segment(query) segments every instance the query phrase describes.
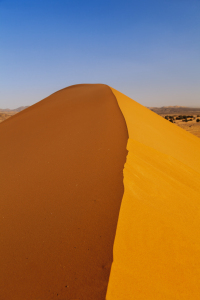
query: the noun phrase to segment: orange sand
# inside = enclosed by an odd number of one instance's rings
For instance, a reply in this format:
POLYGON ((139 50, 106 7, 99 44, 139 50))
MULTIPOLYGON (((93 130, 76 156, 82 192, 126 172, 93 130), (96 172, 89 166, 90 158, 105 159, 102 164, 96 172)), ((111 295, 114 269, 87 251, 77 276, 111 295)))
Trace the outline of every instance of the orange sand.
POLYGON ((123 169, 127 153, 126 146, 128 137, 126 125, 115 98, 110 89, 104 85, 77 85, 59 91, 0 124, 1 145, 0 150, 0 165, 1 169, 0 178, 0 239, 1 243, 0 252, 0 300, 7 300, 70 300, 74 299, 87 300, 101 300, 105 299, 111 264, 113 259, 113 245, 120 206, 123 194, 123 169))
POLYGON ((77 85, 59 91, 0 124, 1 145, 0 150, 0 190, 1 194, 0 209, 0 257, 1 262, 0 283, 1 299, 6 300, 105 300, 147 300, 200 300, 200 143, 199 139, 159 116, 119 92, 104 85, 77 85), (124 190, 122 172, 124 166, 124 190), (112 259, 114 241, 114 261, 112 259))
POLYGON ((125 191, 120 212, 114 246, 114 261, 112 265, 106 300, 113 300, 187 300, 195 300, 200 299, 200 139, 174 125, 117 91, 112 89, 127 123, 129 138, 127 148, 129 152, 127 158, 124 171, 124 185, 125 191))

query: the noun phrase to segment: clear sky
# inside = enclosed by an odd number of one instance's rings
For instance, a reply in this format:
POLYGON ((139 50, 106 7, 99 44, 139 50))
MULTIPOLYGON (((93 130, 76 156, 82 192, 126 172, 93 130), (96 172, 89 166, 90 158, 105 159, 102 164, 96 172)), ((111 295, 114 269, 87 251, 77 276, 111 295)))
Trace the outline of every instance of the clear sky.
POLYGON ((15 108, 21 106, 34 104, 52 93, 69 85, 81 83, 105 83, 129 96, 145 106, 162 106, 167 105, 200 106, 200 0, 194 0, 90 0, 0 0, 0 108, 15 108))

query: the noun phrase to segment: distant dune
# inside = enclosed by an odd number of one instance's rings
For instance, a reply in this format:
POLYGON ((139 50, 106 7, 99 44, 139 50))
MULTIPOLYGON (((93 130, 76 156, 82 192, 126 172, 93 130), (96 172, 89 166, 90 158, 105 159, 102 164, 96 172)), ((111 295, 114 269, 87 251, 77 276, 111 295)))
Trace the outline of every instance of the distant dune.
POLYGON ((187 132, 117 91, 105 85, 95 84, 71 86, 55 93, 0 124, 1 147, 0 152, 1 177, 0 182, 1 199, 0 203, 1 241, 0 254, 1 260, 0 287, 2 299, 21 300, 48 300, 52 299, 89 300, 180 300, 200 299, 200 233, 200 139, 187 132))

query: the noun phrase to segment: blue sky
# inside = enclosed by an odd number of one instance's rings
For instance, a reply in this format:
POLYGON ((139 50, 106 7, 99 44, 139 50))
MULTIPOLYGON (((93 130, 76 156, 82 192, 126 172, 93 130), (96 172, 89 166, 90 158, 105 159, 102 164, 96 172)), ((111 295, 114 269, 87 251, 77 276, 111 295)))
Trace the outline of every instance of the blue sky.
POLYGON ((69 85, 81 83, 105 83, 120 91, 146 106, 180 105, 187 106, 200 106, 200 0, 126 0, 122 1, 114 0, 71 1, 65 0, 0 0, 0 108, 13 108, 21 106, 34 104, 52 93, 69 85))

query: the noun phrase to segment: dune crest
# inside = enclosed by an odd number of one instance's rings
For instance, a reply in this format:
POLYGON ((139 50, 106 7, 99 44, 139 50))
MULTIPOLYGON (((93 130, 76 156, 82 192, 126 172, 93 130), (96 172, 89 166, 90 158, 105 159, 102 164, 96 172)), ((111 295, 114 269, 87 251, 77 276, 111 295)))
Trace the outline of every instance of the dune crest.
POLYGON ((182 299, 187 300, 200 298, 200 257, 199 253, 200 243, 200 140, 192 135, 165 120, 149 110, 116 90, 112 89, 126 121, 129 135, 128 146, 127 144, 128 154, 124 170, 124 194, 120 211, 114 245, 114 260, 112 265, 106 300, 113 300, 151 300, 175 300, 182 299))

